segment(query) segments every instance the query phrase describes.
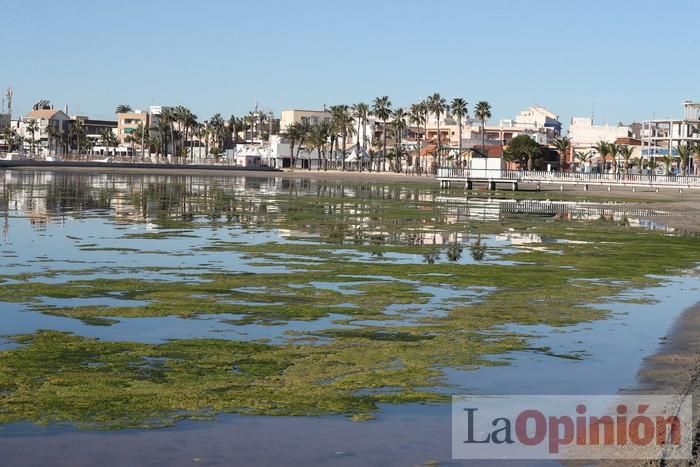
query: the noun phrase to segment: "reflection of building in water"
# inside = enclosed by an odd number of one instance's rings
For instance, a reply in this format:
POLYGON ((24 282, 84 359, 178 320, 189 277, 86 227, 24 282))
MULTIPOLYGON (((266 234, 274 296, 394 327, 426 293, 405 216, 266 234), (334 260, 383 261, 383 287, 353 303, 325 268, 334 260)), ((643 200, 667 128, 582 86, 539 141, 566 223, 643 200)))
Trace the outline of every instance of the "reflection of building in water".
POLYGON ((671 215, 667 212, 641 208, 622 203, 601 203, 566 201, 534 200, 520 200, 506 199, 460 198, 438 197, 437 200, 452 205, 452 215, 459 220, 493 221, 516 215, 542 216, 563 219, 593 220, 602 219, 617 221, 629 220, 633 218, 671 215))
POLYGON ((502 234, 496 236, 496 241, 502 241, 507 242, 513 245, 525 245, 535 243, 542 243, 543 241, 541 235, 535 233, 527 232, 508 231, 502 234))

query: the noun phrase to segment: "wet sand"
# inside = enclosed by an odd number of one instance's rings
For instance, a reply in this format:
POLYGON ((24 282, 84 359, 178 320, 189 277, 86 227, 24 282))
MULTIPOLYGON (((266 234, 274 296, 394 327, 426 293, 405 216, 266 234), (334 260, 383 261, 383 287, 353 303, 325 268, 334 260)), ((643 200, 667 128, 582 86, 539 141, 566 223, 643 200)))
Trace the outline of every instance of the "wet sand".
POLYGON ((689 395, 693 396, 693 419, 695 427, 695 433, 693 451, 693 459, 689 462, 670 461, 640 462, 636 463, 630 462, 624 465, 637 466, 643 466, 700 465, 700 307, 700 303, 684 311, 678 318, 666 337, 662 338, 658 352, 644 359, 643 364, 638 374, 638 385, 623 392, 634 394, 689 395))

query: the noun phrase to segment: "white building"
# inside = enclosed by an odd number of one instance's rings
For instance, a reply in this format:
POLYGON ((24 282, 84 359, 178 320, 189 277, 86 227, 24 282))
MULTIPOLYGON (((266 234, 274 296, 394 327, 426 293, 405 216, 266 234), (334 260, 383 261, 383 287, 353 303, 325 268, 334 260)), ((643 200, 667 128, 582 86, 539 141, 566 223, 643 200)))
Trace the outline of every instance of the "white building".
POLYGON ((684 115, 682 119, 664 119, 650 120, 642 122, 642 155, 646 157, 662 157, 669 154, 678 155, 677 146, 685 144, 690 146, 700 144, 700 102, 691 102, 687 101, 683 103, 684 111, 684 115))

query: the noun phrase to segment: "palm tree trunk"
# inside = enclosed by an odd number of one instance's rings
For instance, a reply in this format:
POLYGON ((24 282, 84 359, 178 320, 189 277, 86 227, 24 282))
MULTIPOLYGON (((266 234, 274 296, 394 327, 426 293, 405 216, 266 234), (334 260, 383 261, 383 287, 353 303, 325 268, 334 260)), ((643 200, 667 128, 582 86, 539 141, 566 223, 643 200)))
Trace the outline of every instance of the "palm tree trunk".
POLYGON ((459 136, 458 149, 458 159, 459 157, 461 162, 462 152, 462 120, 460 115, 459 123, 458 138, 459 136))
POLYGON ((440 118, 439 113, 436 113, 437 127, 437 163, 438 167, 440 166, 441 162, 441 156, 440 149, 441 145, 440 128, 440 121, 439 123, 440 118))
POLYGON ((382 164, 381 168, 384 169, 386 158, 386 147, 387 133, 387 129, 386 120, 384 120, 383 123, 383 149, 382 160, 382 164))

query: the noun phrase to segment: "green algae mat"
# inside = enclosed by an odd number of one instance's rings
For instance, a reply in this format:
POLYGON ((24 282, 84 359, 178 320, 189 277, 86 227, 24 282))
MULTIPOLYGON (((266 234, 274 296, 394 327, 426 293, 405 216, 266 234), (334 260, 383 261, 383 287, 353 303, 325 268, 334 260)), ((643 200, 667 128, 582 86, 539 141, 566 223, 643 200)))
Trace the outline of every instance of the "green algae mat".
MULTIPOLYGON (((510 326, 536 325, 556 329, 607 318, 606 304, 624 301, 647 302, 654 298, 626 292, 653 286, 699 263, 698 237, 648 227, 628 213, 638 209, 620 203, 599 208, 568 206, 558 213, 542 199, 542 211, 505 209, 502 200, 442 194, 427 187, 302 180, 53 174, 27 172, 5 177, 0 194, 0 212, 4 222, 0 275, 0 318, 5 325, 0 342, 0 422, 66 423, 92 429, 168 426, 183 418, 211 418, 220 413, 311 416, 341 414, 358 421, 376 416, 381 404, 445 402, 456 390, 445 376, 445 369, 471 370, 486 366, 507 366, 511 353, 525 350, 551 354, 551 348, 533 348, 532 335, 510 326)), ((585 359, 585 354, 570 352, 556 358, 585 359)))

